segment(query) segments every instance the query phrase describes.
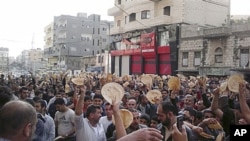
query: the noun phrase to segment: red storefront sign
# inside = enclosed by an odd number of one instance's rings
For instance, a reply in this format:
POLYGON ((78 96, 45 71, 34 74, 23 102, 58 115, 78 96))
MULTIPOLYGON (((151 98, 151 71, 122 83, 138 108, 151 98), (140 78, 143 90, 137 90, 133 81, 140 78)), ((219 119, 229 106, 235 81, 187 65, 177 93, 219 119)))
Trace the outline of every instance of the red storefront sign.
POLYGON ((132 55, 134 51, 133 49, 128 49, 124 50, 124 53, 122 54, 127 55, 132 55))
POLYGON ((141 44, 140 42, 141 47, 141 51, 143 56, 154 56, 156 51, 155 50, 155 34, 153 31, 152 33, 142 34, 141 35, 141 44))
POLYGON ((137 49, 133 49, 133 55, 136 55, 141 54, 141 49, 139 48, 137 49))

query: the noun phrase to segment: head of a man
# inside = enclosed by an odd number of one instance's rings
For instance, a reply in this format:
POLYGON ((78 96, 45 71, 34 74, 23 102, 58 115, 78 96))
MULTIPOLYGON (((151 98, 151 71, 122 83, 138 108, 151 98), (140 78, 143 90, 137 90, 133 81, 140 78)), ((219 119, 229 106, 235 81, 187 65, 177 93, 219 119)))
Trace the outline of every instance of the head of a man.
POLYGON ((193 108, 194 106, 194 97, 192 95, 188 94, 187 94, 184 99, 184 107, 187 108, 185 107, 189 107, 193 108))
POLYGON ((133 115, 133 120, 129 127, 134 130, 140 129, 139 128, 140 119, 139 112, 135 109, 129 109, 129 110, 133 115))
POLYGON ((10 101, 15 99, 14 94, 10 91, 12 90, 7 87, 7 86, 0 86, 0 100, 1 98, 0 103, 0 108, 6 103, 10 101))
POLYGON ((169 91, 167 89, 163 89, 162 91, 161 89, 161 92, 163 100, 166 100, 169 96, 169 91))
POLYGON ((129 98, 127 102, 127 108, 130 109, 136 109, 137 104, 135 99, 133 98, 129 98))
POLYGON ((171 127, 176 121, 176 117, 178 113, 178 111, 177 107, 172 104, 173 103, 166 101, 164 101, 158 105, 157 110, 158 119, 163 125, 167 127, 171 127))
POLYGON ((29 92, 27 87, 23 87, 20 89, 20 93, 19 98, 22 100, 26 99, 29 95, 29 92))
POLYGON ((93 102, 91 98, 91 96, 87 95, 85 95, 84 100, 84 106, 86 106, 86 107, 91 104, 93 104, 93 102))
POLYGON ((194 110, 194 109, 190 107, 186 107, 183 111, 183 113, 184 121, 188 122, 192 124, 194 124, 194 122, 196 118, 196 110, 194 110))
POLYGON ((35 108, 30 105, 29 103, 22 101, 18 100, 14 100, 7 103, 0 109, 0 137, 4 138, 8 140, 28 141, 31 141, 33 137, 36 127, 37 118, 35 108))
POLYGON ((57 98, 54 102, 54 104, 56 108, 57 111, 61 112, 65 112, 66 111, 66 107, 65 102, 63 98, 57 98))
POLYGON ((102 111, 100 106, 92 104, 88 106, 86 112, 86 116, 89 120, 90 122, 93 126, 97 124, 99 121, 102 115, 101 116, 102 111))
POLYGON ((110 103, 106 102, 105 105, 104 109, 105 107, 105 111, 107 118, 111 120, 112 119, 113 111, 110 103))
POLYGON ((93 104, 95 105, 102 106, 104 100, 103 96, 99 94, 95 94, 93 98, 93 104))
POLYGON ((45 114, 46 110, 46 102, 43 100, 37 100, 39 101, 35 101, 35 108, 38 113, 45 114))

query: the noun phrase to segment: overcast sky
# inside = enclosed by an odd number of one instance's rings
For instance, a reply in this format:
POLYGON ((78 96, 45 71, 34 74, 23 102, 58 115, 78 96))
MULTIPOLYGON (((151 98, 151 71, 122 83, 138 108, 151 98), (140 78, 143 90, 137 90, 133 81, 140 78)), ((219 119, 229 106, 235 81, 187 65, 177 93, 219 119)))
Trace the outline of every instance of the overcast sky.
MULTIPOLYGON (((32 38, 34 42, 33 44, 34 48, 43 48, 44 42, 44 27, 54 21, 53 20, 54 16, 59 16, 63 14, 68 15, 76 16, 80 12, 84 12, 88 14, 100 14, 102 20, 108 20, 112 21, 114 18, 107 15, 107 10, 114 6, 114 0, 2 0, 0 3, 0 16, 1 20, 0 25, 0 47, 8 47, 10 50, 10 56, 16 56, 20 54, 22 50, 27 49, 31 49, 32 45, 32 38)), ((250 0, 231 0, 231 14, 236 15, 250 15, 250 10, 249 6, 250 4, 250 0)))

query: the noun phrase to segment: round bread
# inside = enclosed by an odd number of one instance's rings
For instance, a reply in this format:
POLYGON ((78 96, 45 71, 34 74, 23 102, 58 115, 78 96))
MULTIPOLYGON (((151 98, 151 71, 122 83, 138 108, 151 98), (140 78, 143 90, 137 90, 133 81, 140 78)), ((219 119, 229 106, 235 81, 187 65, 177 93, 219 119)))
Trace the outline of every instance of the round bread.
POLYGON ((84 85, 84 79, 82 78, 76 77, 78 78, 74 78, 70 81, 73 81, 71 82, 78 86, 80 86, 84 85))
POLYGON ((117 103, 121 101, 123 97, 125 92, 123 87, 119 84, 115 82, 109 82, 111 83, 107 83, 102 87, 101 91, 101 95, 102 94, 105 100, 111 104, 112 104, 112 100, 113 101, 116 103, 117 103))
POLYGON ((154 104, 158 101, 162 99, 162 95, 160 91, 155 89, 156 90, 149 90, 146 95, 146 97, 149 101, 150 103, 154 104))
POLYGON ((217 123, 209 124, 208 123, 208 127, 212 129, 217 129, 222 130, 223 128, 220 124, 219 122, 215 122, 217 123))
POLYGON ((243 83, 244 81, 243 75, 239 74, 233 74, 235 75, 231 75, 228 80, 228 89, 233 92, 238 93, 239 93, 239 83, 243 83))
POLYGON ((152 77, 148 75, 142 75, 141 78, 141 82, 147 86, 152 86, 153 81, 152 83, 152 77))
POLYGON ((172 76, 173 77, 169 77, 171 78, 169 79, 167 84, 168 84, 169 91, 170 90, 180 90, 180 79, 178 77, 172 76))
POLYGON ((224 92, 224 90, 225 92, 228 86, 228 82, 226 80, 224 83, 223 81, 220 85, 219 89, 220 93, 224 92))
MULTIPOLYGON (((119 110, 123 123, 124 127, 127 128, 128 128, 133 121, 133 115, 129 110, 125 109, 120 109, 120 112, 119 110)), ((114 116, 112 114, 112 121, 114 125, 115 123, 114 116)))

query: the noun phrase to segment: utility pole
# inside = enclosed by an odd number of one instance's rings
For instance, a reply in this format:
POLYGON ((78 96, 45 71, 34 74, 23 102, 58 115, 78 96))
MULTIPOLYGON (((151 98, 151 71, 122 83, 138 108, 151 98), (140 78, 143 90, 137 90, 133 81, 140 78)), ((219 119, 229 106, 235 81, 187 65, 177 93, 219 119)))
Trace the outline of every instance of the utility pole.
POLYGON ((107 73, 109 73, 109 69, 110 69, 109 65, 110 61, 109 63, 110 59, 109 58, 110 54, 109 56, 110 52, 110 22, 108 22, 109 27, 108 30, 109 28, 108 35, 108 58, 107 69, 107 73))
MULTIPOLYGON (((103 61, 103 57, 102 54, 103 56, 102 51, 102 37, 100 35, 100 42, 99 40, 100 50, 101 50, 100 53, 100 64, 102 70, 103 63, 102 65, 103 61)), ((103 71, 102 72, 103 74, 103 71)))

